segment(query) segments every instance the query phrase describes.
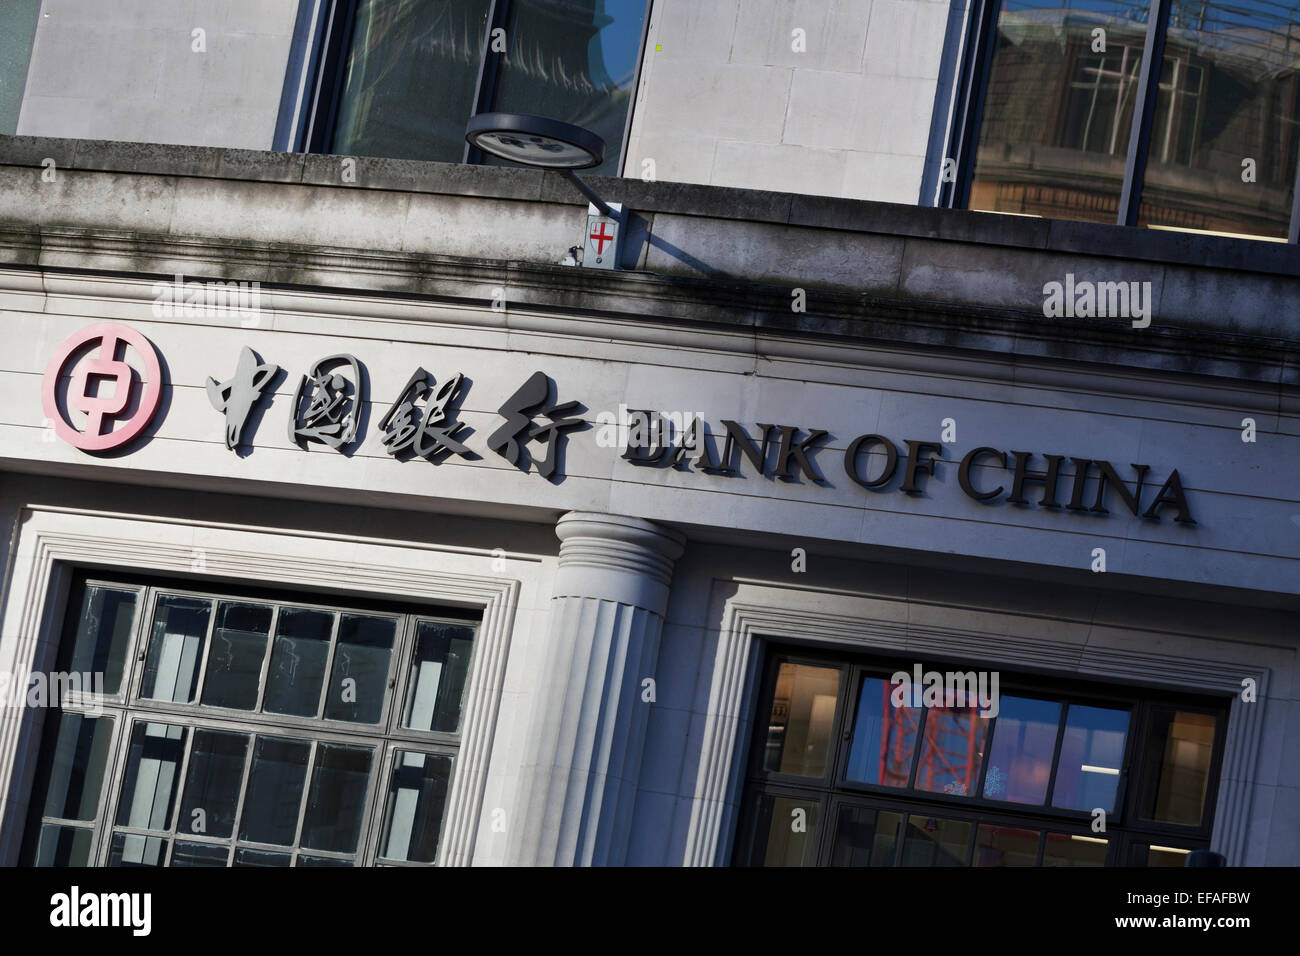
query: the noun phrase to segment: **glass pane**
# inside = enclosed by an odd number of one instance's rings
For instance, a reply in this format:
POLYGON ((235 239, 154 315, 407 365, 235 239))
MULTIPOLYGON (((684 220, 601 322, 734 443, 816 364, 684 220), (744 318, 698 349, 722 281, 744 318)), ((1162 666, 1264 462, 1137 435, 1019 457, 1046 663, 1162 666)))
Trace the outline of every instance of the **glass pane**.
POLYGON ((475 110, 474 98, 486 33, 489 0, 360 0, 357 6, 332 148, 335 154, 385 157, 459 163, 464 156, 466 123, 475 110))
POLYGON ((187 732, 184 727, 162 723, 137 721, 133 724, 126 769, 116 816, 117 825, 144 829, 169 830, 187 732))
POLYGON ((1190 850, 1153 845, 1148 848, 1145 861, 1145 865, 1149 867, 1184 867, 1190 850))
POLYGON ((174 702, 188 703, 193 701, 212 604, 208 600, 160 594, 156 602, 150 642, 141 691, 141 697, 174 702))
POLYGON ((1300 138, 1300 74, 1296 69, 1295 45, 1297 10, 1294 4, 1226 3, 1213 0, 1172 0, 1139 220, 1140 224, 1285 239, 1289 223, 1300 138))
POLYGON ((195 730, 188 766, 186 783, 177 830, 182 833, 194 833, 217 837, 229 837, 233 831, 248 745, 248 736, 244 734, 201 730, 195 730))
POLYGON ((1105 839, 1068 834, 1047 832, 1045 838, 1042 866, 1053 866, 1104 867, 1108 845, 1105 839))
POLYGON ((980 824, 977 831, 975 850, 972 865, 978 867, 1032 867, 1037 865, 1037 853, 1039 841, 1038 831, 1010 827, 980 824))
POLYGON ((921 717, 921 709, 912 705, 905 694, 901 706, 896 707, 892 698, 893 686, 882 678, 865 678, 862 684, 846 773, 848 780, 894 787, 906 787, 916 750, 916 739, 921 717))
POLYGON ((225 867, 229 856, 228 846, 182 841, 177 841, 173 850, 169 866, 176 867, 225 867))
POLYGON ((1055 702, 1007 696, 1002 696, 995 726, 983 793, 985 797, 1019 803, 1041 805, 1046 799, 1062 705, 1055 702))
POLYGON ((324 712, 326 718, 372 724, 380 722, 386 692, 390 660, 396 632, 396 620, 389 618, 374 618, 343 614, 340 619, 338 639, 324 712))
POLYGON ((54 711, 51 715, 51 723, 47 725, 46 762, 43 772, 45 798, 42 816, 89 821, 95 819, 112 737, 113 719, 108 717, 89 717, 73 712, 54 711))
POLYGON ((418 625, 415 651, 410 670, 402 727, 417 730, 453 732, 458 730, 464 688, 468 672, 474 628, 422 620, 418 625))
POLYGON ((751 854, 751 865, 761 865, 767 867, 797 867, 814 865, 816 826, 821 805, 816 799, 799 799, 759 793, 757 799, 757 825, 758 841, 751 854))
POLYGON ((876 867, 893 867, 899 833, 903 819, 901 814, 858 807, 843 807, 840 812, 831 861, 833 866, 876 867))
POLYGON ((296 865, 298 867, 351 867, 355 864, 350 860, 346 859, 323 857, 318 857, 303 855, 298 855, 296 865))
POLYGON ((161 867, 165 865, 166 857, 169 841, 162 838, 123 833, 115 831, 112 836, 108 866, 113 867, 161 867))
POLYGON ((240 840, 279 845, 293 845, 296 832, 310 750, 308 742, 286 739, 258 737, 255 746, 240 827, 240 840))
POLYGON ((1144 752, 1148 766, 1158 760, 1158 780, 1154 805, 1143 808, 1145 818, 1164 823, 1192 826, 1201 825, 1205 805, 1214 743, 1216 721, 1212 715, 1161 708, 1153 712, 1151 739, 1145 742, 1144 752))
POLYGON ((27 73, 41 6, 41 0, 6 0, 0 7, 0 135, 10 136, 16 133, 27 73))
POLYGON ((1129 722, 1128 711, 1075 705, 1069 705, 1060 753, 1052 803, 1057 807, 1090 811, 1097 808, 1113 812, 1129 722))
POLYGON ((829 761, 840 672, 839 668, 817 666, 785 662, 780 665, 768 729, 764 763, 764 770, 817 778, 825 776, 829 761))
POLYGON ((969 863, 969 847, 971 832, 971 823, 964 821, 914 815, 909 815, 903 850, 902 865, 926 867, 965 866, 969 863))
POLYGON ((80 867, 89 865, 93 833, 92 829, 46 824, 41 826, 35 862, 36 867, 80 867))
POLYGON ((289 867, 291 863, 291 854, 241 848, 236 850, 234 866, 281 867, 289 867))
POLYGON ((431 863, 435 858, 452 761, 448 756, 405 751, 397 751, 385 807, 385 819, 379 854, 389 860, 431 863))
POLYGON ((999 15, 969 205, 973 209, 1111 223, 1116 223, 1139 76, 1149 4, 1143 0, 1091 0, 1083 6, 1069 2, 1043 4, 1034 0, 1004 0, 999 15), (1094 50, 1093 29, 1105 29, 1105 51, 1094 50))
POLYGON ((979 717, 979 707, 931 707, 924 724, 924 735, 914 787, 919 790, 969 796, 975 792, 989 719, 979 717))
POLYGON ((136 608, 137 592, 93 586, 86 586, 78 613, 76 634, 60 648, 58 669, 64 673, 103 674, 103 693, 113 696, 120 691, 122 674, 136 608))
POLYGON ((372 749, 319 744, 312 775, 312 783, 300 841, 302 847, 335 852, 352 852, 356 850, 361 826, 373 753, 372 749))
POLYGON ((647 0, 514 0, 507 26, 508 50, 501 62, 492 110, 546 116, 579 125, 599 134, 606 143, 606 162, 590 171, 599 175, 616 176, 627 113, 631 100, 647 0))
POLYGON ((297 608, 283 608, 279 615, 268 677, 268 684, 263 710, 270 713, 315 717, 318 713, 321 691, 327 661, 334 618, 333 613, 297 608))
POLYGON ((256 707, 261 673, 273 611, 270 606, 220 601, 209 651, 202 695, 202 704, 252 711, 256 707))

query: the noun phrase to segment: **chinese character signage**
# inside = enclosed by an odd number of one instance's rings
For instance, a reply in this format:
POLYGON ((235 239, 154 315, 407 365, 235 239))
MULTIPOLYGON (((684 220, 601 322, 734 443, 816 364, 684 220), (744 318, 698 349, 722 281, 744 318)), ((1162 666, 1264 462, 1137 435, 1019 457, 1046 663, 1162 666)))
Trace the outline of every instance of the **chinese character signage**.
MULTIPOLYGON (((1162 508, 1172 510, 1175 522, 1194 526, 1178 471, 1172 470, 1151 498, 1148 465, 1132 464, 1133 478, 1125 479, 1109 461, 1072 458, 1067 472, 1065 456, 975 447, 958 461, 946 458, 943 441, 905 440, 905 451, 882 434, 864 434, 845 442, 842 463, 845 478, 872 493, 892 489, 911 495, 927 495, 928 478, 955 464, 959 490, 976 502, 1000 501, 1064 512, 1108 515, 1107 500, 1120 502, 1135 516, 1159 522, 1162 508)), ((163 389, 161 357, 140 333, 119 324, 101 322, 74 335, 61 345, 42 378, 42 404, 56 436, 86 452, 104 452, 120 448, 141 434, 155 418, 163 389), (129 352, 136 356, 140 371, 125 360, 129 352)), ((831 486, 816 458, 836 437, 825 430, 773 423, 749 425, 723 418, 714 429, 695 413, 636 411, 632 428, 612 426, 612 413, 600 412, 597 445, 619 448, 628 466, 668 468, 722 478, 753 476, 775 481, 831 486), (616 431, 616 441, 604 440, 607 429, 616 431)), ((498 424, 482 439, 484 448, 520 470, 553 481, 562 480, 565 441, 588 424, 581 415, 588 410, 541 371, 534 372, 498 405, 498 424)), ((474 430, 457 419, 470 382, 459 370, 440 379, 421 366, 416 368, 377 424, 385 452, 400 462, 418 458, 437 464, 454 457, 475 462, 474 430)), ((341 353, 322 357, 301 373, 289 404, 286 424, 289 441, 306 450, 314 443, 346 455, 359 446, 369 385, 365 366, 355 356, 341 353)), ((212 408, 222 416, 225 446, 238 454, 260 402, 271 392, 281 369, 245 346, 228 379, 207 378, 206 393, 212 408)))

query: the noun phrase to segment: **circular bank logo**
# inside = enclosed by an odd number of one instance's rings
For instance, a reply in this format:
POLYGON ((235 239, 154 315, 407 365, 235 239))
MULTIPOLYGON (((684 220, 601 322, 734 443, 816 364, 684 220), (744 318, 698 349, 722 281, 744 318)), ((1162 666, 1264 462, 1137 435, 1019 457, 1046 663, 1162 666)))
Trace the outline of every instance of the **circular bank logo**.
POLYGON ((160 361, 155 348, 143 335, 119 323, 99 323, 76 332, 62 344, 45 370, 42 386, 43 411, 58 437, 77 448, 91 452, 108 451, 129 443, 145 429, 158 410, 162 389, 160 361))

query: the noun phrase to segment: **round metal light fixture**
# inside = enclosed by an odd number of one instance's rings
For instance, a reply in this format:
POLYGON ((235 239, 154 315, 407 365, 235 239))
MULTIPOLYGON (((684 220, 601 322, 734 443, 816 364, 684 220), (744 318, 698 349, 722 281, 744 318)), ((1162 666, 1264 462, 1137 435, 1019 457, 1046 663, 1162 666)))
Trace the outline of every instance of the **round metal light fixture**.
POLYGON ((471 145, 495 156, 528 166, 561 170, 586 169, 600 165, 604 160, 605 143, 599 136, 581 127, 544 117, 526 114, 502 113, 486 113, 473 116, 467 125, 466 138, 471 145))

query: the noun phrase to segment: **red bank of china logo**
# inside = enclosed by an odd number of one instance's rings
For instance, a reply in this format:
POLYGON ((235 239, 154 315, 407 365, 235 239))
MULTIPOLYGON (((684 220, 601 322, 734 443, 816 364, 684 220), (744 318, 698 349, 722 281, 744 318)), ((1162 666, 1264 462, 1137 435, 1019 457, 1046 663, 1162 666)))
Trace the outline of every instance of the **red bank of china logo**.
POLYGON ((160 363, 156 350, 144 336, 132 329, 118 323, 100 323, 80 330, 62 344, 45 371, 42 388, 42 400, 45 415, 61 439, 82 450, 94 452, 111 450, 132 441, 150 423, 159 406, 162 388, 160 363), (128 348, 135 351, 143 365, 143 373, 138 381, 133 368, 125 360, 128 348), (80 431, 63 410, 83 412, 87 420, 80 431), (63 403, 59 401, 60 390, 69 372, 63 403))

